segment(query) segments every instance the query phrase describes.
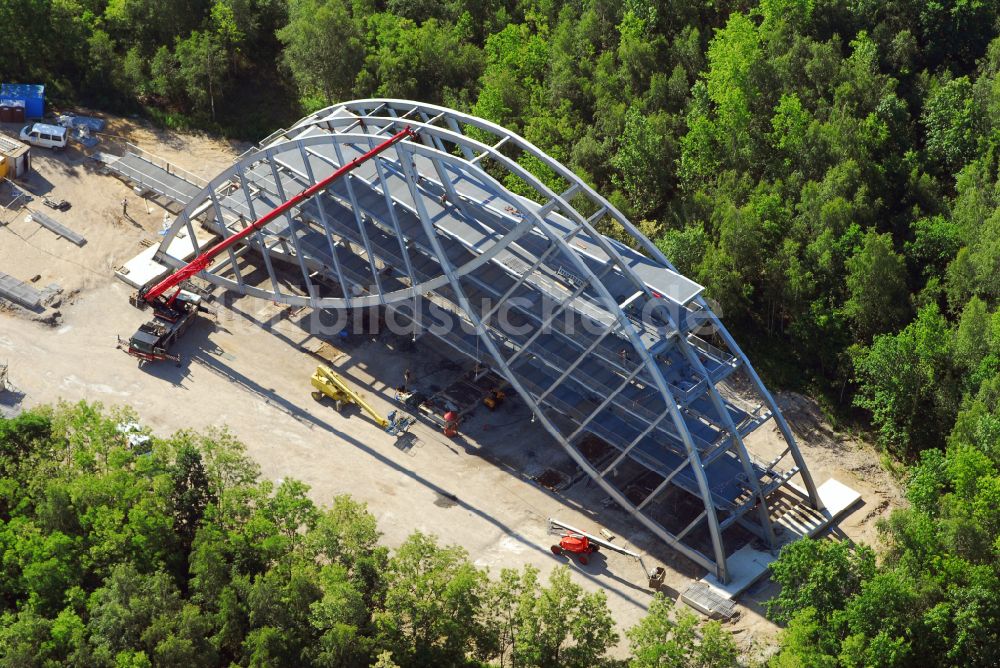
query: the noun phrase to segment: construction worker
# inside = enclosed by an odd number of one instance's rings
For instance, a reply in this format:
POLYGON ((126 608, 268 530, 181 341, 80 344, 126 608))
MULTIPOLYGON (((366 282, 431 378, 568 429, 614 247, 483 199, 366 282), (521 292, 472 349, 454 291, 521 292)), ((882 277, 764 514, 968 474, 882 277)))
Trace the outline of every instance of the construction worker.
POLYGON ((403 381, 402 390, 404 391, 410 384, 412 377, 411 371, 408 368, 404 370, 403 377, 403 381))
POLYGON ((128 217, 127 208, 127 198, 123 198, 122 203, 121 201, 122 206, 122 210, 123 216, 128 217))

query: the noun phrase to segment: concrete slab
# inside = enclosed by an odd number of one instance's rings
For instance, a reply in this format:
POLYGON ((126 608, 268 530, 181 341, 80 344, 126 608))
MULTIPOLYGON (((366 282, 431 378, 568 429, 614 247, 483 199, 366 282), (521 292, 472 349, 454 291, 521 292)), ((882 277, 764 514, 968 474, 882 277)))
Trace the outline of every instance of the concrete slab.
MULTIPOLYGON (((115 272, 116 277, 132 287, 137 289, 149 283, 162 278, 170 271, 170 267, 157 259, 158 244, 145 249, 115 272)), ((182 262, 186 262, 193 258, 195 251, 195 247, 187 233, 182 231, 171 243, 166 250, 166 254, 182 262)), ((206 230, 195 228, 196 242, 201 248, 205 248, 213 244, 219 237, 206 230)))
POLYGON ((24 410, 19 405, 15 406, 8 406, 0 402, 0 418, 11 419, 17 418, 24 410))
MULTIPOLYGON (((784 527, 784 544, 806 537, 813 537, 827 528, 861 499, 860 493, 833 479, 829 479, 816 490, 825 507, 821 514, 809 509, 794 508, 783 514, 775 523, 784 527)), ((730 575, 730 583, 720 583, 713 573, 708 575, 699 582, 705 582, 714 593, 729 599, 734 599, 767 573, 770 565, 778 557, 769 552, 753 549, 750 543, 729 556, 728 563, 730 575)))
POLYGON ((769 552, 753 549, 749 543, 728 557, 728 565, 731 579, 729 583, 721 584, 712 573, 699 581, 708 585, 709 589, 718 595, 731 600, 735 598, 768 572, 769 566, 777 557, 769 552))
POLYGON ((166 250, 166 254, 173 258, 183 262, 187 262, 193 258, 197 249, 206 249, 215 243, 219 239, 218 235, 199 226, 194 226, 195 239, 198 248, 196 248, 187 232, 182 230, 171 242, 166 250))
POLYGON ((824 513, 833 521, 859 501, 861 500, 861 494, 853 489, 834 479, 829 479, 818 488, 818 494, 826 507, 824 513))
POLYGON ((115 272, 115 276, 133 288, 138 289, 150 282, 154 281, 166 275, 168 268, 154 259, 157 249, 156 245, 145 249, 115 272))

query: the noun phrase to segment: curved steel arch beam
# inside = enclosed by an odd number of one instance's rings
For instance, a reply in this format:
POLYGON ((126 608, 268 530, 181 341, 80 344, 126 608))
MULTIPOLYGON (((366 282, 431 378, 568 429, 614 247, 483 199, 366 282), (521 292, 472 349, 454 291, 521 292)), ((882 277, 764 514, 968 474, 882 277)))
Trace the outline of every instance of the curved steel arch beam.
MULTIPOLYGON (((501 368, 503 375, 532 409, 536 417, 578 465, 607 493, 656 535, 702 565, 714 570, 721 581, 729 581, 724 551, 721 550, 721 541, 712 540, 715 551, 715 562, 706 562, 704 556, 686 546, 636 508, 634 504, 620 491, 608 482, 569 442, 536 402, 514 373, 506 364, 504 358, 483 326, 482 322, 471 307, 457 276, 451 267, 448 259, 435 235, 431 234, 431 224, 424 209, 420 217, 425 230, 429 235, 440 257, 453 289, 463 309, 474 324, 477 332, 490 354, 501 368)), ((626 317, 626 325, 631 331, 633 342, 639 349, 643 348, 626 317)), ((408 181, 418 208, 423 209, 422 201, 413 190, 412 178, 408 181)), ((704 495, 708 494, 707 485, 703 479, 705 473, 701 470, 702 478, 698 481, 704 495)), ((689 452, 694 446, 688 433, 685 444, 689 446, 689 452)), ((597 280, 586 266, 579 264, 593 280, 597 280)), ((709 494, 706 509, 714 507, 709 494)), ((678 428, 688 432, 681 418, 678 428)), ((673 405, 672 416, 677 411, 676 404, 671 401, 668 405, 673 405)), ((565 244, 559 238, 551 234, 550 239, 565 244)), ((604 294, 610 301, 610 296, 605 289, 604 294)), ((676 423, 679 417, 678 412, 674 418, 676 423)), ((664 386, 662 390, 669 392, 664 386)))
MULTIPOLYGON (((287 304, 320 308, 349 308, 375 306, 380 304, 404 301, 448 285, 448 278, 444 276, 422 282, 414 286, 382 295, 319 299, 286 293, 278 295, 247 286, 240 286, 237 282, 219 275, 203 272, 200 277, 213 284, 228 290, 242 292, 287 304)), ((186 264, 165 252, 180 231, 188 229, 196 216, 215 198, 206 194, 204 199, 199 196, 192 200, 178 216, 159 246, 161 260, 174 267, 180 267, 186 264)), ((469 273, 489 262, 524 234, 538 226, 537 222, 526 219, 518 223, 491 246, 458 269, 460 276, 469 273)), ((281 143, 268 152, 271 159, 285 153, 277 150, 282 147, 290 151, 322 144, 329 144, 336 140, 340 143, 358 143, 369 140, 369 135, 340 134, 313 137, 281 143)), ((260 152, 245 157, 211 181, 203 192, 208 193, 231 181, 246 167, 260 161, 265 152, 260 152)), ((415 152, 425 156, 436 154, 436 158, 454 163, 458 167, 465 167, 461 160, 453 156, 422 145, 412 145, 419 148, 415 152)), ((474 165, 469 168, 478 172, 477 177, 494 185, 498 191, 503 187, 480 168, 474 165)), ((516 200, 510 200, 509 204, 516 204, 516 200)))
MULTIPOLYGON (((355 100, 336 104, 318 111, 295 124, 290 130, 300 129, 306 126, 340 121, 340 119, 319 116, 325 112, 333 112, 340 109, 363 108, 366 103, 385 108, 393 108, 393 105, 442 114, 447 118, 492 134, 504 141, 504 145, 520 148, 539 160, 561 178, 572 184, 579 185, 580 192, 604 209, 653 257, 663 262, 672 270, 676 270, 653 243, 648 240, 631 222, 607 200, 600 195, 577 175, 526 139, 496 124, 484 119, 436 105, 389 98, 355 100)), ((369 118, 415 124, 413 119, 401 119, 397 117, 381 117, 373 115, 369 118)), ((424 123, 419 123, 425 129, 441 129, 424 123)), ((452 128, 451 133, 465 137, 452 128)), ((483 148, 493 148, 478 141, 483 148)), ((347 126, 353 119, 347 119, 347 126)))
MULTIPOLYGON (((476 326, 476 332, 501 370, 542 423, 579 466, 611 496, 656 535, 703 566, 710 567, 723 582, 728 579, 724 544, 713 496, 700 455, 676 397, 652 353, 643 344, 634 325, 603 282, 563 237, 565 231, 555 228, 544 219, 558 210, 606 254, 613 266, 648 299, 658 298, 622 255, 617 245, 599 233, 592 222, 606 215, 617 221, 655 261, 676 274, 673 264, 616 209, 577 176, 526 140, 490 122, 436 106, 396 100, 365 100, 335 105, 303 119, 284 134, 322 126, 328 133, 272 142, 261 150, 246 155, 208 184, 205 197, 196 197, 177 218, 159 248, 164 251, 182 228, 190 231, 193 240, 192 220, 212 206, 220 217, 215 191, 238 176, 248 202, 245 170, 261 160, 269 162, 275 179, 279 179, 274 161, 291 150, 303 153, 312 146, 332 143, 340 154, 340 145, 369 143, 378 137, 355 129, 377 128, 378 133, 401 123, 417 128, 427 143, 407 143, 376 159, 379 186, 389 201, 388 188, 382 169, 388 167, 403 178, 413 201, 413 207, 444 275, 390 293, 341 298, 307 297, 264 290, 211 273, 204 278, 226 289, 287 303, 324 308, 343 308, 401 302, 450 285, 463 313, 476 326), (644 370, 649 376, 679 436, 703 504, 713 546, 714 561, 686 545, 640 510, 650 499, 636 506, 598 471, 577 450, 572 441, 550 419, 508 365, 487 328, 469 303, 461 279, 488 262, 531 228, 541 232, 596 294, 599 304, 612 318, 642 362, 618 391, 644 370), (500 200, 521 210, 521 221, 495 241, 489 249, 456 268, 448 258, 429 219, 414 167, 414 154, 432 160, 443 188, 455 193, 446 169, 475 179, 500 200), (521 206, 519 201, 477 163, 485 156, 529 185, 544 201, 539 210, 521 206), (532 154, 570 186, 564 193, 556 193, 535 175, 499 150, 504 144, 532 154), (582 194, 597 207, 598 215, 584 216, 567 199, 582 194), (459 124, 470 125, 499 139, 491 145, 463 133, 459 124), (461 157, 445 151, 446 143, 460 148, 461 157), (403 118, 396 113, 397 107, 405 110, 403 118), (435 125, 443 118, 448 128, 435 125), (355 116, 337 115, 343 109, 355 116), (373 115, 385 111, 391 115, 373 115)), ((749 456, 709 374, 683 334, 674 338, 692 367, 707 381, 711 400, 754 491, 762 501, 762 525, 771 530, 760 484, 750 469, 749 456)), ((747 359, 701 296, 694 301, 706 311, 731 351, 735 353, 768 404, 803 475, 810 497, 818 501, 814 486, 785 421, 747 359)), ((254 246, 267 258, 269 254, 261 235, 254 246)), ((673 324, 676 319, 667 310, 667 320, 673 324)), ((179 264, 161 252, 164 261, 179 264)), ((455 206, 472 206, 459 200, 455 206)), ((612 394, 599 410, 614 398, 612 394)))
MULTIPOLYGON (((530 153, 567 182, 579 184, 581 191, 593 202, 602 208, 632 236, 650 256, 676 272, 675 267, 657 246, 649 241, 617 208, 583 181, 577 175, 530 142, 498 125, 480 118, 435 105, 388 98, 349 101, 330 106, 311 115, 294 126, 300 127, 318 122, 322 114, 340 109, 371 105, 377 109, 389 107, 393 105, 444 114, 449 118, 491 133, 504 141, 530 153)), ((695 301, 710 314, 710 319, 731 352, 735 354, 746 369, 751 382, 762 397, 773 415, 794 460, 799 469, 810 501, 817 510, 823 510, 823 503, 819 496, 815 483, 797 445, 796 440, 775 399, 763 383, 747 357, 703 297, 699 296, 695 301)))

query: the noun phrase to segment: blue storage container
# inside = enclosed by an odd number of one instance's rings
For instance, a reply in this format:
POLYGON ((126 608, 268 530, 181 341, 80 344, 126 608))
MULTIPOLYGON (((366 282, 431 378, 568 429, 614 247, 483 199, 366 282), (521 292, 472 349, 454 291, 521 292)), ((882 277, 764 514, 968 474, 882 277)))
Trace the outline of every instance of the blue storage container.
POLYGON ((30 84, 11 84, 5 83, 0 86, 0 98, 18 100, 22 100, 24 103, 26 118, 42 118, 44 114, 44 85, 30 84))

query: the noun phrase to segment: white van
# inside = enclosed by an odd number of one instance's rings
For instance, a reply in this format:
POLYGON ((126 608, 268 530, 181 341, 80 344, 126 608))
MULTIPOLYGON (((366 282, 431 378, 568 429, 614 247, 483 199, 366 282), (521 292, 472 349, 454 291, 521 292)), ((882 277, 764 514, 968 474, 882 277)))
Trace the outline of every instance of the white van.
POLYGON ((48 148, 59 149, 65 148, 67 144, 67 129, 60 126, 37 123, 23 127, 20 133, 20 137, 21 141, 36 146, 48 148))

